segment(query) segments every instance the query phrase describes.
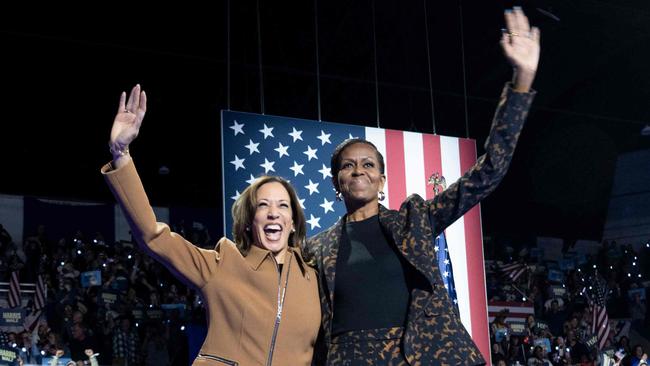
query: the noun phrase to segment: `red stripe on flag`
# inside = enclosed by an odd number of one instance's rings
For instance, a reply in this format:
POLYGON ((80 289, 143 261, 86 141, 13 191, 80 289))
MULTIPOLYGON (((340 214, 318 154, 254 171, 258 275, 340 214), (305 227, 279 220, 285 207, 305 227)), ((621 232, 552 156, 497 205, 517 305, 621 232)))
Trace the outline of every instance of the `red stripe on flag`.
POLYGON ((386 173, 389 178, 388 183, 389 205, 391 209, 399 209, 402 202, 406 197, 405 163, 403 133, 402 131, 390 130, 385 130, 386 136, 386 173))
MULTIPOLYGON (((489 358, 491 353, 489 341, 488 322, 486 290, 484 278, 485 269, 484 268, 482 234, 480 214, 480 205, 477 205, 467 212, 464 216, 465 239, 467 262, 468 277, 470 280, 468 285, 471 317, 471 323, 473 339, 484 357, 489 358)), ((476 148, 475 141, 467 139, 459 139, 460 160, 461 170, 463 174, 471 168, 476 161, 476 148)))
MULTIPOLYGON (((423 151, 424 159, 425 177, 427 181, 430 176, 436 172, 442 174, 441 152, 440 145, 440 137, 436 135, 423 134, 423 151)), ((426 199, 429 200, 434 197, 434 192, 433 187, 427 184, 426 195, 426 199)))

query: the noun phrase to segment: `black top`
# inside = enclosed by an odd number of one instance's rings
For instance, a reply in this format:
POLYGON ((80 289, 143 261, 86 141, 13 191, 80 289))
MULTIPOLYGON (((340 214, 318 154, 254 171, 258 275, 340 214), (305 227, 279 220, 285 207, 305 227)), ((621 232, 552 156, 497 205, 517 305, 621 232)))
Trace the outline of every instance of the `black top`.
POLYGON ((336 270, 332 335, 337 335, 352 330, 397 327, 401 327, 405 325, 408 309, 410 288, 415 277, 420 277, 420 281, 427 280, 399 255, 393 241, 387 238, 381 228, 377 215, 362 221, 346 223, 337 258, 336 270))

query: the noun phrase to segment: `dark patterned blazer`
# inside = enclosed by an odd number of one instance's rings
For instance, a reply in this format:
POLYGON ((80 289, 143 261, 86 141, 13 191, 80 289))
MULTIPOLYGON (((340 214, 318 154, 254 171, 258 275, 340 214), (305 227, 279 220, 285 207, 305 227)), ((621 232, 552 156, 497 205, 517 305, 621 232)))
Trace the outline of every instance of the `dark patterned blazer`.
MULTIPOLYGON (((484 359, 461 322, 453 304, 443 284, 434 247, 435 237, 494 190, 507 172, 517 141, 535 92, 525 93, 514 92, 507 84, 502 94, 485 147, 486 153, 478 159, 476 164, 457 181, 432 200, 427 201, 414 194, 405 200, 398 211, 379 206, 379 220, 386 237, 393 240, 400 253, 413 267, 427 278, 431 288, 426 290, 418 289, 411 290, 409 307, 403 345, 405 356, 411 365, 485 364, 484 359)), ((333 226, 309 239, 306 249, 318 266, 321 295, 322 323, 322 338, 325 349, 329 345, 331 338, 336 263, 340 240, 346 220, 345 215, 333 226)))

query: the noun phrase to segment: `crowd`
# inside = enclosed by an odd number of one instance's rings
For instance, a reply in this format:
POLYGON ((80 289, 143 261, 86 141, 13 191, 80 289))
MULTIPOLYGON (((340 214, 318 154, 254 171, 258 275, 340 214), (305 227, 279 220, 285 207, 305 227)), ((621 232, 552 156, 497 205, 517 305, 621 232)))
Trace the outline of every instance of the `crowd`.
MULTIPOLYGON (((132 242, 106 243, 100 232, 89 236, 79 230, 72 237, 54 240, 48 237, 46 227, 40 226, 35 234, 26 238, 22 245, 15 243, 7 231, 0 226, 0 280, 8 283, 11 272, 18 271, 21 283, 36 281, 38 275, 42 276, 47 288, 46 304, 33 328, 16 332, 6 331, 0 332, 0 348, 14 350, 19 354, 21 361, 27 364, 42 364, 43 358, 54 357, 59 353, 58 358, 89 362, 86 350, 93 350, 100 365, 186 365, 188 361, 186 326, 191 323, 205 325, 205 317, 200 298, 176 279, 163 267, 150 257, 142 254, 132 242)), ((197 239, 198 244, 209 241, 207 230, 201 226, 187 227, 181 222, 175 229, 197 239)), ((35 314, 33 299, 24 306, 27 313, 35 314)))
MULTIPOLYGON (((42 275, 48 292, 46 306, 32 330, 0 333, 0 347, 16 350, 22 363, 41 364, 44 358, 78 361, 78 365, 91 363, 89 355, 93 355, 93 361, 103 365, 185 365, 188 361, 186 326, 191 323, 205 324, 201 299, 150 257, 142 254, 133 243, 123 241, 108 245, 100 233, 87 236, 79 230, 69 238, 51 240, 44 226, 40 226, 35 234, 26 238, 23 245, 16 244, 7 231, 0 226, 0 275, 5 283, 12 272, 18 271, 21 282, 35 282, 38 274, 42 275), (86 273, 92 273, 90 282, 84 278, 86 273)), ((636 252, 631 246, 605 242, 596 255, 580 256, 566 248, 563 261, 544 260, 538 251, 529 249, 496 253, 487 263, 488 301, 526 302, 534 309, 523 324, 513 324, 505 319, 512 319, 507 311, 497 313, 490 325, 492 360, 494 365, 594 365, 609 359, 618 364, 635 366, 646 364, 647 352, 641 344, 631 344, 628 332, 632 329, 645 336, 647 310, 644 281, 647 276, 646 263, 650 258, 650 244, 636 252), (597 286, 606 287, 606 308, 610 319, 624 319, 613 322, 603 348, 597 347, 592 327, 591 295, 597 286), (524 263, 526 270, 514 280, 504 275, 498 263, 524 263)), ((173 228, 193 238, 202 245, 210 247, 210 236, 201 225, 189 226, 182 222, 173 228)), ((27 304, 28 311, 33 308, 33 300, 27 304)))
POLYGON ((645 290, 647 275, 647 262, 650 258, 650 243, 635 251, 631 245, 618 245, 615 241, 609 242, 605 241, 595 255, 577 254, 566 245, 563 251, 563 257, 556 260, 544 260, 543 251, 525 247, 494 253, 494 260, 489 261, 487 284, 489 302, 518 302, 531 305, 534 310, 522 323, 515 319, 506 310, 496 314, 491 324, 492 361, 496 365, 578 365, 615 364, 636 366, 647 363, 647 351, 642 344, 630 344, 630 330, 634 330, 639 342, 645 340, 647 309, 645 290), (592 327, 593 315, 599 291, 603 294, 603 302, 610 321, 609 333, 599 346, 598 327, 604 325, 597 322, 596 333, 592 327), (503 269, 512 270, 511 263, 520 263, 524 269, 514 280, 503 269))

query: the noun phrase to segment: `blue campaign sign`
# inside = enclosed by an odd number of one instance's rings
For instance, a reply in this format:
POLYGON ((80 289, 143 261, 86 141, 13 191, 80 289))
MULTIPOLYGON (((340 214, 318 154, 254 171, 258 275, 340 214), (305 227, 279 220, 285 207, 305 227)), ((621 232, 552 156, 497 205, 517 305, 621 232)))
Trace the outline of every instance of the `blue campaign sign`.
POLYGON ((81 278, 81 286, 85 288, 94 286, 98 286, 102 285, 102 280, 101 271, 97 270, 95 271, 89 271, 81 273, 80 280, 81 278))
MULTIPOLYGON (((65 366, 67 363, 71 361, 71 358, 67 357, 62 357, 57 360, 56 366, 65 366)), ((50 366, 52 363, 53 358, 51 357, 43 357, 42 360, 41 366, 50 366)))
POLYGON ((548 277, 549 281, 556 282, 563 282, 564 278, 564 274, 560 271, 556 270, 549 270, 548 275, 548 277))

